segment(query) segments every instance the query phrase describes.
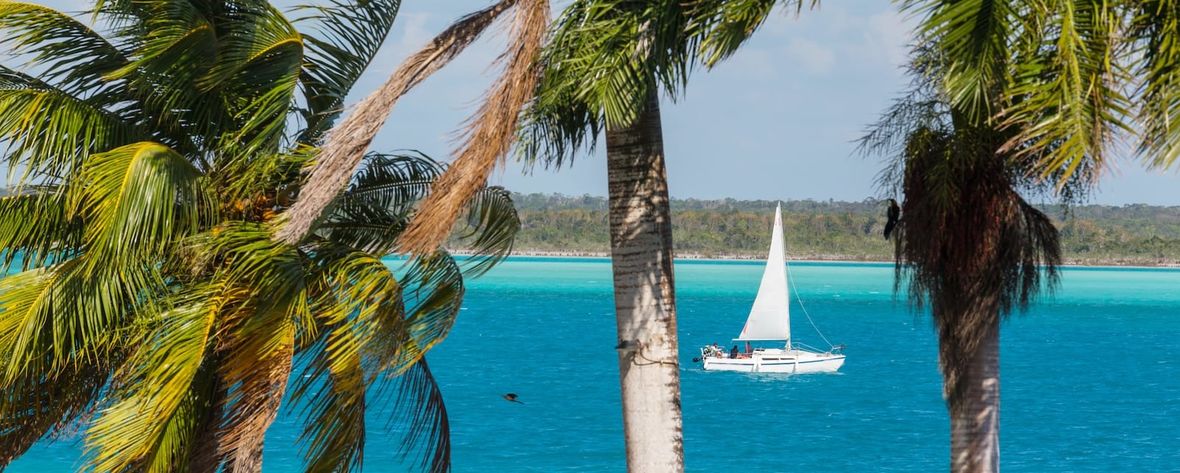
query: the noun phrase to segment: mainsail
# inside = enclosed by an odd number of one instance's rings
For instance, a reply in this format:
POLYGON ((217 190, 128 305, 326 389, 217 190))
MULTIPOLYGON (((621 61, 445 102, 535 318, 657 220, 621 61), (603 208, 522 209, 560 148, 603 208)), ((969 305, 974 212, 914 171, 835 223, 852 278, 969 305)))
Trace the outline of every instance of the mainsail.
POLYGON ((775 216, 770 249, 766 265, 755 301, 738 341, 790 341, 789 303, 785 259, 785 249, 780 206, 776 206, 775 216))

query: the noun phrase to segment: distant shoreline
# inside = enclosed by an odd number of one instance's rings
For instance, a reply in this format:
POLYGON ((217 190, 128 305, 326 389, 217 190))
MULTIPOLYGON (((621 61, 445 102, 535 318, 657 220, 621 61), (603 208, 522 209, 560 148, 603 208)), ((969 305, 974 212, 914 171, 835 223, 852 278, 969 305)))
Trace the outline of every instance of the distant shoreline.
MULTIPOLYGON (((1066 260, 1063 266, 1074 267, 1160 268, 1180 268, 1180 262, 1174 261, 1157 262, 1121 260, 1106 260, 1066 260)), ((574 258, 599 259, 610 258, 610 254, 606 252, 580 251, 514 250, 510 256, 545 258, 574 258)), ((804 255, 800 257, 788 257, 788 261, 801 262, 842 263, 894 263, 893 259, 867 258, 860 258, 843 255, 804 255)), ((677 254, 674 259, 683 260, 692 260, 730 262, 762 261, 764 256, 734 255, 707 255, 695 253, 677 254)), ((470 255, 469 251, 456 250, 452 252, 457 255, 470 255)))

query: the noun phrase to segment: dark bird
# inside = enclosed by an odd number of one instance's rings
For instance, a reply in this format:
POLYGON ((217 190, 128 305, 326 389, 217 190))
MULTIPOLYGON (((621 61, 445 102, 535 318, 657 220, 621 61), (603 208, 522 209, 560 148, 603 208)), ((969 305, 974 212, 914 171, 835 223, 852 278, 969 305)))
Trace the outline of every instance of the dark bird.
POLYGON ((521 403, 519 404, 524 404, 523 402, 518 400, 518 395, 514 393, 507 393, 502 396, 504 399, 510 402, 521 403))
POLYGON ((884 228, 884 237, 888 239, 895 228, 900 218, 900 207, 895 199, 889 199, 889 207, 887 211, 887 221, 884 228))

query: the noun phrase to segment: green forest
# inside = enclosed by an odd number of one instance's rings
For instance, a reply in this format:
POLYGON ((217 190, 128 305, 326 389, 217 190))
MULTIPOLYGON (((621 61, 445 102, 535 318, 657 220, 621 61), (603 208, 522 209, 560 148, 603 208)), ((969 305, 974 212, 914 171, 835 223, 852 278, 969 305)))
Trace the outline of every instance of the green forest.
MULTIPOLYGON (((1063 249, 1067 261, 1073 264, 1111 264, 1172 265, 1180 262, 1180 206, 1154 206, 1137 204, 1121 206, 1093 205, 1076 206, 1042 205, 1041 210, 1052 217, 1061 232, 1063 249)), ((788 256, 793 259, 872 260, 884 261, 892 259, 892 244, 883 238, 886 204, 878 199, 867 199, 858 202, 794 200, 782 201, 788 256)), ((672 199, 675 248, 680 257, 763 258, 768 245, 775 201, 672 199)), ((516 254, 605 254, 609 249, 606 199, 602 197, 547 194, 513 194, 524 227, 516 242, 516 254)))

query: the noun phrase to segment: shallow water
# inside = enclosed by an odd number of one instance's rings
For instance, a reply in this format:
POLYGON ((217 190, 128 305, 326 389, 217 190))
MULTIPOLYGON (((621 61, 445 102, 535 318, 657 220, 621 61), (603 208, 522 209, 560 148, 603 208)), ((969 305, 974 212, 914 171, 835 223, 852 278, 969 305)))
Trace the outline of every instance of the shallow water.
MULTIPOLYGON (((689 471, 945 471, 948 463, 948 420, 941 397, 935 335, 928 319, 894 297, 891 264, 795 263, 790 268, 807 312, 833 343, 847 344, 848 359, 840 374, 796 376, 703 372, 691 360, 700 344, 728 342, 740 330, 762 273, 758 262, 677 262, 686 462, 689 471)), ((618 386, 609 260, 514 258, 472 284, 455 331, 428 357, 445 393, 453 431, 455 471, 461 472, 514 471, 623 471, 625 466, 618 386), (509 403, 499 397, 516 391, 525 405, 509 403)), ((1071 472, 1180 471, 1180 269, 1070 268, 1055 296, 1006 321, 1002 333, 1001 467, 1007 472, 1071 472)), ((269 432, 265 458, 266 472, 300 472, 300 456, 293 443, 299 432, 299 419, 286 413, 269 432)), ((399 438, 384 429, 389 413, 375 408, 370 416, 365 472, 404 470, 396 454, 399 438)), ((78 464, 79 445, 69 441, 37 445, 8 472, 59 472, 78 464)), ((795 339, 816 346, 825 345, 810 327, 798 300, 792 305, 795 339)))

